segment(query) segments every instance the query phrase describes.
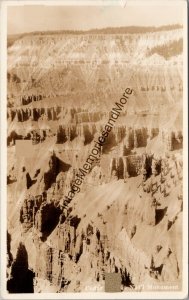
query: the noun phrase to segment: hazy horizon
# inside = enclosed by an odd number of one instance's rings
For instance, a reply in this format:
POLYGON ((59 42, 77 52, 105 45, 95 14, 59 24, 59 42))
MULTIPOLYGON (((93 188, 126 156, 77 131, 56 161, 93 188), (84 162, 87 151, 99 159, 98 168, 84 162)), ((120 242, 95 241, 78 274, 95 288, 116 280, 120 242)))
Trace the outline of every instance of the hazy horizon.
POLYGON ((74 32, 72 31, 79 32, 81 31, 84 32, 99 30, 105 30, 111 28, 115 29, 124 28, 136 27, 137 28, 152 28, 150 27, 160 28, 164 26, 174 26, 178 25, 179 26, 183 26, 183 24, 176 24, 172 23, 174 24, 167 24, 159 26, 137 26, 133 25, 129 26, 113 27, 109 26, 111 27, 94 28, 92 28, 84 30, 74 29, 76 30, 70 29, 65 29, 49 30, 39 30, 26 32, 14 33, 13 34, 11 33, 7 35, 17 35, 30 34, 39 32, 45 32, 47 33, 52 31, 52 32, 56 31, 59 32, 63 31, 67 31, 74 32))
POLYGON ((111 27, 115 28, 120 27, 127 27, 131 26, 144 27, 157 27, 176 24, 183 25, 183 11, 182 6, 175 5, 171 6, 128 6, 123 7, 119 6, 56 6, 34 5, 26 5, 24 6, 8 6, 7 11, 7 35, 20 34, 41 31, 56 31, 65 30, 86 31, 94 29, 103 29, 111 27))

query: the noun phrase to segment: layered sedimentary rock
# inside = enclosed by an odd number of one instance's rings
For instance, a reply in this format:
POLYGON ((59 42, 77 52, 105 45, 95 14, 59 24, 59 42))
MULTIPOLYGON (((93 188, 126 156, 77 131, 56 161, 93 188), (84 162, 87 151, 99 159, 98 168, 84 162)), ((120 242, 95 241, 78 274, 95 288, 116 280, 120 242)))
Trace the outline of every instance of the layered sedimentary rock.
POLYGON ((39 119, 43 120, 43 119, 48 121, 53 120, 58 120, 58 117, 61 111, 61 107, 57 107, 37 108, 26 108, 22 107, 24 108, 14 109, 10 108, 8 111, 8 119, 9 117, 11 122, 12 121, 16 118, 16 121, 19 122, 24 122, 29 120, 32 121, 38 121, 39 119))
POLYGON ((86 291, 86 286, 91 287, 98 291, 104 291, 105 272, 120 273, 122 282, 121 290, 128 291, 146 283, 180 282, 182 278, 182 255, 181 242, 183 201, 182 184, 182 149, 183 145, 182 122, 182 51, 181 46, 182 28, 175 28, 171 30, 142 34, 90 34, 82 35, 40 34, 23 36, 8 47, 8 107, 7 111, 8 125, 7 141, 8 145, 8 169, 7 173, 8 193, 8 242, 7 246, 8 266, 8 290, 23 292, 31 291, 42 292, 73 292, 86 291), (132 96, 122 110, 90 171, 86 174, 73 199, 66 203, 65 198, 84 163, 98 139, 111 115, 111 111, 127 86, 133 89, 132 96), (29 157, 16 157, 16 142, 20 139, 28 139, 33 141, 34 154, 29 157), (171 45, 173 40, 178 46, 178 53, 164 51, 171 45), (23 290, 17 282, 18 278, 29 284, 28 289, 23 290), (19 275, 20 268, 26 279, 19 275), (136 62, 140 67, 136 69, 136 62))

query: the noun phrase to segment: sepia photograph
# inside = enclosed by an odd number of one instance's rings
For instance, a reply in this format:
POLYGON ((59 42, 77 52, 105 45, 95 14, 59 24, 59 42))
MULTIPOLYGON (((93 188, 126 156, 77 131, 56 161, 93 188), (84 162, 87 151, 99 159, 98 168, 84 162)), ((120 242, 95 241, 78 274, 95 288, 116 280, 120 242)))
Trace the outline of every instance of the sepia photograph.
POLYGON ((2 9, 3 15, 2 43, 1 104, 2 115, 1 124, 1 175, 1 241, 2 245, 1 264, 1 284, 7 299, 36 299, 48 294, 48 299, 88 299, 124 299, 129 298, 142 299, 147 295, 152 299, 183 299, 187 297, 187 270, 188 266, 187 247, 187 197, 186 192, 187 164, 187 131, 186 114, 187 106, 186 45, 187 41, 186 28, 187 1, 122 0, 118 1, 3 1, 2 9))

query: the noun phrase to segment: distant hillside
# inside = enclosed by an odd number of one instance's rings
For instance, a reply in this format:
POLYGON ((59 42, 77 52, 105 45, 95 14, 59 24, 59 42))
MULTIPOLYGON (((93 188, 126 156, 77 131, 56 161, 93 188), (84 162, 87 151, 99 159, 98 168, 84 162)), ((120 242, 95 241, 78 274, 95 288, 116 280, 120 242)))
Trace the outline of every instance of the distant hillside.
POLYGON ((7 47, 11 47, 14 43, 15 41, 23 37, 24 36, 26 35, 24 34, 16 34, 14 35, 8 35, 7 40, 7 47))
POLYGON ((141 34, 153 32, 163 31, 167 31, 171 30, 180 29, 182 28, 182 25, 178 24, 174 24, 170 25, 166 25, 158 27, 141 27, 137 26, 119 27, 111 27, 99 29, 93 29, 85 31, 79 30, 66 30, 46 31, 39 31, 20 34, 12 35, 8 35, 7 44, 8 48, 9 47, 17 40, 25 36, 36 35, 56 35, 69 34, 73 35, 88 34, 141 34))

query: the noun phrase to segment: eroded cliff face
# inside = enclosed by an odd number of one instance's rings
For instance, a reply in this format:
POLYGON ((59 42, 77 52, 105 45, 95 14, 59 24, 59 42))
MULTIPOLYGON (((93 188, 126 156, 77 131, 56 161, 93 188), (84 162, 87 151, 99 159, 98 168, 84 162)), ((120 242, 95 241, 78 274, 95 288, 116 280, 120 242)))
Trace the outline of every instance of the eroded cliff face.
MULTIPOLYGON (((182 161, 179 153, 159 158, 150 155, 130 155, 110 160, 109 173, 101 166, 95 166, 84 183, 80 194, 65 208, 62 195, 66 192, 66 182, 70 182, 69 174, 59 174, 55 183, 51 183, 50 187, 40 195, 30 196, 24 200, 20 210, 20 221, 23 235, 32 234, 34 244, 36 248, 36 258, 31 265, 35 272, 35 289, 39 290, 41 282, 46 280, 53 285, 56 291, 80 291, 85 290, 86 281, 91 287, 95 286, 100 291, 103 287, 103 281, 105 277, 105 272, 120 272, 122 279, 122 289, 129 289, 144 283, 149 282, 172 280, 176 281, 181 279, 182 260, 180 251, 174 242, 173 237, 181 229, 182 221, 182 161), (73 282, 75 274, 77 274, 77 288, 73 282), (94 185, 92 189, 87 187, 92 181, 94 185), (42 261, 38 262, 38 257, 43 257, 42 261), (147 233, 141 236, 142 231, 147 233), (117 194, 112 196, 112 191, 117 194), (158 233, 164 231, 163 235, 158 233), (87 257, 87 267, 85 262, 87 257)), ((30 254, 29 243, 27 240, 26 247, 30 254)))
POLYGON ((35 292, 87 291, 91 290, 104 291, 105 272, 120 272, 122 281, 122 291, 137 289, 141 284, 163 282, 180 282, 182 278, 182 159, 183 138, 182 133, 182 59, 175 55, 168 59, 161 56, 154 56, 155 46, 167 45, 173 40, 179 40, 182 35, 182 29, 158 33, 150 33, 146 35, 120 35, 53 36, 28 36, 17 41, 8 49, 8 131, 7 138, 9 159, 7 180, 8 186, 8 267, 9 289, 14 289, 18 266, 22 266, 26 274, 30 270, 35 292), (91 170, 84 179, 79 191, 68 205, 64 200, 78 171, 85 161, 107 122, 112 108, 127 85, 133 89, 132 98, 128 101, 126 109, 121 113, 100 153, 99 159, 94 162, 91 170), (32 140, 34 152, 29 158, 16 157, 16 143, 19 139, 32 140), (92 57, 89 52, 95 46, 96 51, 92 57), (100 59, 98 53, 103 49, 100 59), (136 61, 140 68, 135 68, 136 61))

